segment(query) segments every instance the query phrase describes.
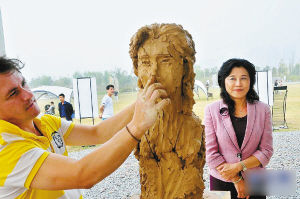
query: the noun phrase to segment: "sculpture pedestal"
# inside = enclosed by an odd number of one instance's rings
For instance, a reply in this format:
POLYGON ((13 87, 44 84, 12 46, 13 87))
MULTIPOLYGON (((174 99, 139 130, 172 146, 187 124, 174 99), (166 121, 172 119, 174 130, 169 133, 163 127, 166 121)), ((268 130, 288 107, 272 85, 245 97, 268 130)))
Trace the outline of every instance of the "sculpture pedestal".
MULTIPOLYGON (((231 199, 231 196, 229 191, 209 191, 205 190, 203 195, 203 199, 231 199)), ((129 198, 132 199, 140 199, 140 194, 136 194, 129 198)))
POLYGON ((231 196, 230 191, 207 191, 205 190, 203 195, 203 199, 231 199, 231 196))

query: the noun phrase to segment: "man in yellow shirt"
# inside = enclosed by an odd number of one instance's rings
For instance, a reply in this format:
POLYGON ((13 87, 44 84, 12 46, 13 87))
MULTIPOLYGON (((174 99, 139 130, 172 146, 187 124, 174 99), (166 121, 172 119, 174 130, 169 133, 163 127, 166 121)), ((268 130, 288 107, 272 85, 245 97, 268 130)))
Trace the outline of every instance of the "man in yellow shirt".
POLYGON ((48 114, 38 118, 40 111, 33 95, 20 71, 22 63, 18 60, 0 57, 0 180, 0 199, 5 198, 32 198, 45 199, 64 198, 69 199, 82 198, 78 189, 90 188, 110 174, 121 165, 131 152, 143 135, 145 131, 153 125, 157 116, 157 112, 170 102, 166 92, 159 83, 154 83, 151 79, 147 85, 138 95, 136 102, 114 116, 94 126, 79 125, 48 114), (75 160, 67 157, 66 145, 94 145, 103 144, 80 160, 75 160))

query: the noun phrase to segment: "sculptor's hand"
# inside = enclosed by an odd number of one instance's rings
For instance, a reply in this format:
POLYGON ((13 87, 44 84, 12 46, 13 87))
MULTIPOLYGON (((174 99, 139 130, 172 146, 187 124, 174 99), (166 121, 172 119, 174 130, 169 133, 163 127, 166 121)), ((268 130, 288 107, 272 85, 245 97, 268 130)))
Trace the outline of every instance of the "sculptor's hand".
POLYGON ((170 99, 168 98, 167 97, 167 92, 165 91, 160 83, 153 83, 155 79, 151 78, 147 83, 143 90, 140 91, 137 98, 136 102, 135 109, 132 121, 127 125, 130 127, 135 128, 137 129, 133 130, 136 134, 134 135, 140 139, 145 132, 147 130, 153 125, 157 118, 157 113, 166 105, 170 103, 170 99), (161 98, 162 100, 160 101, 157 99, 161 98))
POLYGON ((233 177, 237 176, 237 175, 241 170, 240 171, 240 167, 239 163, 234 163, 232 164, 228 163, 224 163, 217 167, 217 169, 220 174, 224 179, 228 181, 232 180, 233 177))
POLYGON ((236 190, 238 194, 238 196, 236 197, 240 198, 244 198, 249 199, 250 197, 247 192, 246 185, 244 179, 243 179, 239 182, 234 184, 236 190))

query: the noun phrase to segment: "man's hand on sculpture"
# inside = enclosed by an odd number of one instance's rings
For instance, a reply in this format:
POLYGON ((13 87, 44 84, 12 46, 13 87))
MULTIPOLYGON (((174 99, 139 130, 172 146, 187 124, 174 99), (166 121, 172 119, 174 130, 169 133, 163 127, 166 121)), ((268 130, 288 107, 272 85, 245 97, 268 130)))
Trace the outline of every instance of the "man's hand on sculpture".
POLYGON ((149 79, 144 89, 139 92, 136 102, 135 109, 133 117, 131 124, 129 124, 129 128, 132 124, 133 125, 135 126, 132 128, 136 128, 134 132, 139 133, 134 136, 136 136, 140 139, 145 132, 147 130, 154 124, 157 118, 158 112, 165 106, 170 103, 170 99, 166 97, 168 96, 162 85, 159 83, 154 83, 153 84, 154 80, 153 78, 149 79), (163 100, 157 100, 161 98, 163 100))

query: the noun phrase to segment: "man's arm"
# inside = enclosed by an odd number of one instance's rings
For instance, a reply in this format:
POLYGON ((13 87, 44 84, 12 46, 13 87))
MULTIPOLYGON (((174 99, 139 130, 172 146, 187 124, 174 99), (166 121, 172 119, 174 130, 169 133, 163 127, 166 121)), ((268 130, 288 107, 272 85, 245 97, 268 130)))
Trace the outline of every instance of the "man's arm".
MULTIPOLYGON (((80 160, 76 160, 57 154, 51 153, 46 159, 31 183, 31 188, 54 190, 74 189, 91 188, 95 184, 103 179, 111 173, 123 163, 137 143, 128 133, 124 127, 123 129, 110 140, 80 160)), ((134 133, 135 133, 133 125, 128 125, 128 128, 134 133)))
POLYGON ((111 138, 112 137, 127 124, 131 121, 133 116, 135 106, 135 102, 117 114, 112 117, 105 120, 94 126, 83 125, 75 124, 75 125, 70 134, 65 141, 67 145, 88 145, 101 144, 105 142, 111 138))
POLYGON ((61 105, 62 104, 58 103, 58 107, 60 118, 61 116, 61 105))
POLYGON ((74 111, 73 107, 71 103, 69 103, 70 107, 69 105, 71 116, 74 112, 74 111))
POLYGON ((99 118, 103 118, 102 117, 104 110, 104 105, 102 105, 104 104, 100 105, 99 112, 99 118))
MULTIPOLYGON (((51 153, 45 160, 38 171, 33 180, 30 187, 38 189, 55 190, 85 188, 89 188, 107 176, 122 164, 122 163, 128 156, 137 143, 135 139, 129 134, 128 130, 124 127, 108 141, 97 149, 86 156, 79 160, 74 160, 64 156, 51 153)), ((149 81, 143 92, 139 95, 135 106, 135 110, 131 121, 128 125, 128 128, 132 135, 139 139, 143 136, 144 132, 154 124, 156 120, 158 111, 159 111, 170 102, 169 99, 164 99, 156 104, 158 98, 166 98, 167 94, 165 90, 162 89, 162 85, 158 83, 153 84, 149 87, 149 81)))

